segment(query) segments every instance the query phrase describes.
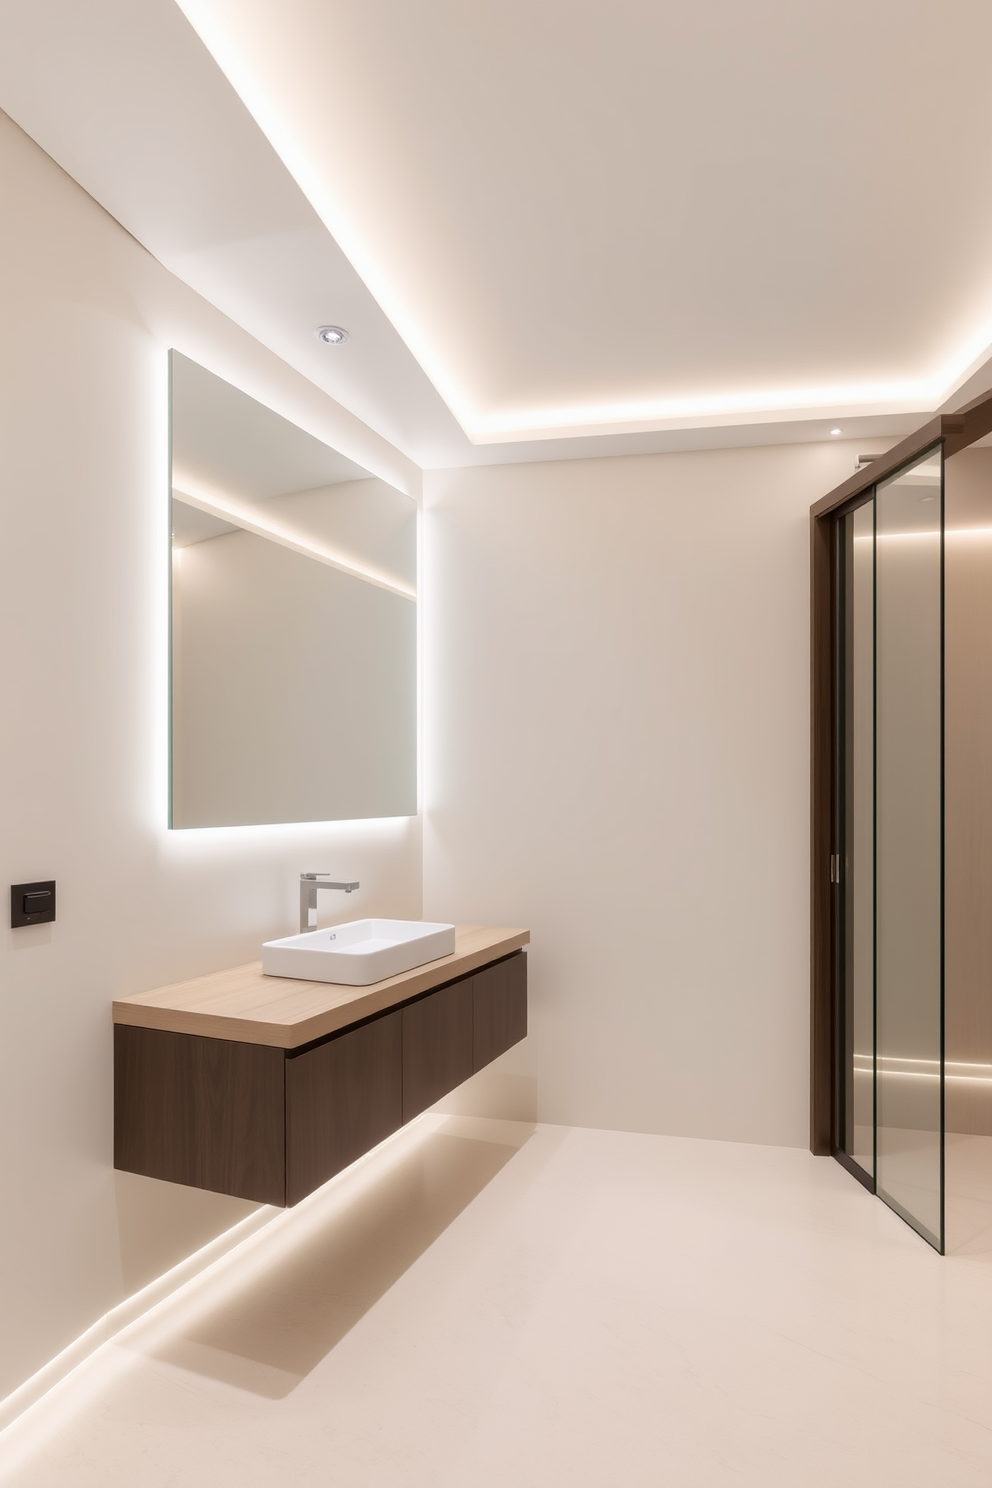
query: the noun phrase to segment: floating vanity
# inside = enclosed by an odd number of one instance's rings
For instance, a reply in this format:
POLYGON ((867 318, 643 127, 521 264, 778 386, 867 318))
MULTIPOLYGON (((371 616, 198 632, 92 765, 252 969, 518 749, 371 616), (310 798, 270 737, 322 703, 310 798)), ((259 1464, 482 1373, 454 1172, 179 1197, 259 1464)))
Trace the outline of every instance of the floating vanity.
POLYGON ((454 951, 415 969, 360 987, 265 975, 259 962, 114 1001, 115 1067, 114 1161, 118 1169, 276 1205, 294 1204, 523 1038, 527 1031, 527 929, 456 926, 454 951))

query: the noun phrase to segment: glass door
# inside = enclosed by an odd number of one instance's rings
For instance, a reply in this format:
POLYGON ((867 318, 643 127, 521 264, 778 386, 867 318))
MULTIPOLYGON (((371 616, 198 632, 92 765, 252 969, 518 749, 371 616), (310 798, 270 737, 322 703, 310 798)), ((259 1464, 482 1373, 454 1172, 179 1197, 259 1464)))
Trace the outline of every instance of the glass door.
POLYGON ((941 1251, 944 1236, 943 1131, 943 502, 942 455, 939 449, 877 487, 875 501, 875 681, 876 1126, 876 1192, 941 1251))
POLYGON ((944 1249, 943 814, 943 468, 939 448, 876 486, 871 500, 838 520, 837 773, 837 839, 840 849, 835 859, 838 989, 836 1012, 837 1087, 835 1145, 838 1156, 937 1249, 944 1249))

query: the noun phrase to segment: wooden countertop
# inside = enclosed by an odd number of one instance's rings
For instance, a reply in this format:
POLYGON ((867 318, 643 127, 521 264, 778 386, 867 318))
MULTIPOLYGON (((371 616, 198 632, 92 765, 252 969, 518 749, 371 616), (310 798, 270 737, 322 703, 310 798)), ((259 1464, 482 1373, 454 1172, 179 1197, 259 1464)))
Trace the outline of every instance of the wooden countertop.
POLYGON ((397 1005, 525 946, 531 938, 528 929, 457 926, 455 952, 402 974, 362 987, 356 987, 263 975, 260 961, 120 999, 112 1003, 115 1023, 292 1049, 397 1005))

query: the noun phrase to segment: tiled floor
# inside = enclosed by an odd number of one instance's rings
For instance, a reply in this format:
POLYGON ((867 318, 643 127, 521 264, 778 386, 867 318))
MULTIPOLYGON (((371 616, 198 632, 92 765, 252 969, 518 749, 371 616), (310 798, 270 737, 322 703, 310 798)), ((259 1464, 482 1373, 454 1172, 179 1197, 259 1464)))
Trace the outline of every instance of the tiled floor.
POLYGON ((754 1485, 771 1488, 987 1485, 992 1481, 992 1248, 941 1258, 833 1162, 797 1151, 592 1131, 433 1118, 257 1238, 215 1279, 106 1349, 0 1438, 3 1488, 212 1488, 299 1485, 406 1488, 635 1488, 754 1485))

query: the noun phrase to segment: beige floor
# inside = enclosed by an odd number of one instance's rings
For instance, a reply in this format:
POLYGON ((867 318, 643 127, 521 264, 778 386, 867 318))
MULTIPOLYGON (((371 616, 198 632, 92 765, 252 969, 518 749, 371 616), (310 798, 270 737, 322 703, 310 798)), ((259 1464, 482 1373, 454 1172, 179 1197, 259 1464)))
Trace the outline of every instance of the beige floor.
POLYGON ((946 1243, 949 1254, 987 1255, 992 1262, 992 1137, 977 1135, 964 1135, 948 1132, 945 1139, 945 1209, 946 1243))
POLYGON ((988 1485, 992 1480, 992 1249, 940 1258, 834 1163, 799 1151, 545 1127, 536 1129, 452 1119, 428 1122, 250 1242, 219 1276, 108 1347, 0 1438, 3 1488, 137 1488, 314 1485, 357 1488, 592 1488, 759 1484, 766 1488, 988 1485))

